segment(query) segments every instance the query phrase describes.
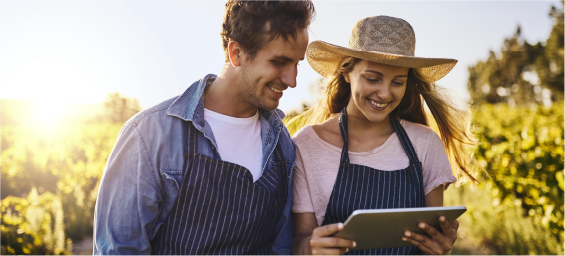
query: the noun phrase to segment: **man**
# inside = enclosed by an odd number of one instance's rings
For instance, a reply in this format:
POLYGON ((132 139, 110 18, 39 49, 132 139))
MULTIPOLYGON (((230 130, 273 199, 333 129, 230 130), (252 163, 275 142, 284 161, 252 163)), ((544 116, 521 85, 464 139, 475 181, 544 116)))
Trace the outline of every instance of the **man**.
POLYGON ((223 70, 219 76, 209 75, 191 85, 183 94, 137 114, 124 125, 107 163, 101 183, 95 211, 94 228, 94 254, 289 254, 292 237, 292 225, 290 218, 292 172, 294 165, 294 144, 281 121, 284 115, 277 107, 285 89, 296 87, 297 65, 304 57, 308 41, 307 27, 315 14, 311 1, 255 2, 228 0, 226 8, 222 32, 223 46, 226 58, 223 70))

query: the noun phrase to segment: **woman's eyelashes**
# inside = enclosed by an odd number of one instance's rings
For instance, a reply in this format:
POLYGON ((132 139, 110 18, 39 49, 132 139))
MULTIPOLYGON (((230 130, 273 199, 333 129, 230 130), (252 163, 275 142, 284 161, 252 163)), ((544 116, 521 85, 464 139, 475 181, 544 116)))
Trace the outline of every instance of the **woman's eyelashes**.
POLYGON ((364 76, 364 79, 369 82, 371 83, 375 83, 380 81, 382 79, 379 77, 372 77, 364 76))
MULTIPOLYGON (((382 79, 379 77, 367 77, 365 76, 364 78, 367 82, 372 83, 377 83, 381 81, 382 79)), ((402 86, 406 83, 404 81, 398 80, 393 80, 391 83, 392 85, 397 86, 402 86)))
POLYGON ((394 81, 393 79, 392 84, 398 86, 403 86, 404 85, 404 81, 394 81))

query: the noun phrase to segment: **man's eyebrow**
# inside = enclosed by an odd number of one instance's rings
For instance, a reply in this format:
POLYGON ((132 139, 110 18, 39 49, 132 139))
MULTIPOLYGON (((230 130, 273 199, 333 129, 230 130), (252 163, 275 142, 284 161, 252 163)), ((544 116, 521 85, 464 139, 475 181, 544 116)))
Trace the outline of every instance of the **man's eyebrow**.
MULTIPOLYGON (((278 56, 274 56, 274 59, 282 60, 290 62, 294 61, 293 60, 293 59, 288 57, 284 55, 276 55, 278 56)), ((300 59, 300 61, 304 60, 304 57, 300 59)))
MULTIPOLYGON (((368 72, 377 74, 383 76, 383 74, 381 72, 373 70, 365 70, 365 72, 368 72)), ((398 78, 403 77, 409 77, 406 75, 399 75, 395 76, 395 78, 400 77, 398 78)))

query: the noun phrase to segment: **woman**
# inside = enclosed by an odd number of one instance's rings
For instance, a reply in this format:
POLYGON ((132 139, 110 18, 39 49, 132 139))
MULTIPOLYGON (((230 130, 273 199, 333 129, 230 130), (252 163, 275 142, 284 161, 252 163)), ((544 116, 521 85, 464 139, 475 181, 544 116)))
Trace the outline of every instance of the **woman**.
POLYGON ((336 46, 322 41, 311 42, 307 50, 307 57, 310 64, 315 70, 327 79, 324 93, 316 106, 292 120, 298 126, 307 125, 295 135, 294 140, 297 146, 297 166, 294 173, 294 195, 292 211, 295 218, 295 237, 293 243, 293 254, 412 254, 416 253, 437 254, 449 253, 457 237, 458 222, 449 223, 440 216, 441 231, 423 223, 419 224, 431 237, 406 231, 402 240, 412 243, 412 247, 391 248, 368 250, 348 250, 355 247, 355 242, 331 236, 343 228, 343 223, 354 210, 363 209, 397 208, 443 206, 443 188, 458 180, 452 174, 452 164, 460 181, 467 179, 476 181, 471 172, 471 157, 465 154, 465 147, 474 143, 468 130, 469 118, 466 111, 459 110, 435 87, 434 82, 446 75, 458 61, 451 59, 414 57, 415 37, 412 27, 402 19, 385 16, 376 16, 360 20, 354 27, 349 42, 349 48, 336 46), (426 102, 439 128, 441 139, 429 126, 422 100, 426 102))

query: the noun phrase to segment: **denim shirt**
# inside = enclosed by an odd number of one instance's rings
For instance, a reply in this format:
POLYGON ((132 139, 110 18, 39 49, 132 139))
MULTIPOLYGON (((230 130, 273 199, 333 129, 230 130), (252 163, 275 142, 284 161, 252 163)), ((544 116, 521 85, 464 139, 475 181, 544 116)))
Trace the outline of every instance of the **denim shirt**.
MULTIPOLYGON (((182 122, 189 121, 201 132, 198 136, 198 153, 221 160, 211 128, 204 119, 203 93, 209 79, 215 79, 215 75, 210 74, 193 84, 181 95, 163 102, 139 113, 126 122, 119 133, 117 142, 107 161, 100 185, 94 216, 94 254, 150 254, 152 240, 175 204, 183 177, 184 159, 183 155, 182 122)), ((281 121, 285 114, 277 109, 273 111, 259 109, 261 126, 263 171, 271 169, 274 163, 273 152, 277 143, 281 144, 286 161, 290 180, 295 162, 295 147, 288 132, 281 121)), ((290 247, 293 234, 293 225, 290 213, 292 198, 292 181, 289 180, 289 191, 285 207, 276 227, 277 234, 271 253, 280 254, 290 254, 290 247)))

